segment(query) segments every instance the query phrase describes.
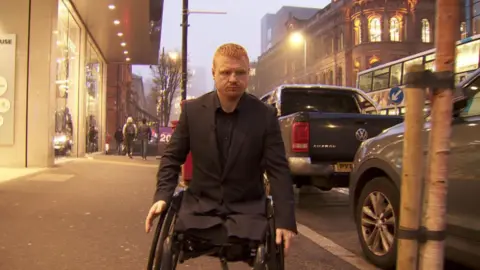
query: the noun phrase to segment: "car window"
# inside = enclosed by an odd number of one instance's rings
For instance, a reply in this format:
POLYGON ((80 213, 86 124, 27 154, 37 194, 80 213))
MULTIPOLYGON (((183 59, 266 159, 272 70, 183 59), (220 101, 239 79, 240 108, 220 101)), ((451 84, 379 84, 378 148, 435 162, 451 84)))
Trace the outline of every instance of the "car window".
POLYGON ((319 89, 290 88, 282 90, 282 99, 281 103, 282 111, 282 116, 298 112, 312 112, 335 113, 360 113, 356 98, 355 97, 355 93, 351 91, 345 91, 334 89, 319 89))
POLYGON ((362 96, 363 95, 357 94, 357 98, 360 108, 362 111, 362 113, 371 112, 375 112, 376 114, 376 107, 369 101, 362 96))
POLYGON ((464 117, 467 116, 475 116, 480 115, 480 90, 479 92, 480 86, 480 76, 479 76, 469 85, 467 87, 467 91, 474 91, 477 93, 471 99, 467 101, 467 105, 463 111, 463 112, 459 115, 464 117))

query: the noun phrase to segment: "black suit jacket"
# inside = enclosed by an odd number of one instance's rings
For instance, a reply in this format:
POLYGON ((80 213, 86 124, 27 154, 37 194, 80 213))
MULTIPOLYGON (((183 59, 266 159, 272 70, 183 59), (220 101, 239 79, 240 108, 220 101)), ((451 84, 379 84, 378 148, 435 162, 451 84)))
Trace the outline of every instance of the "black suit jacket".
MULTIPOLYGON (((280 129, 275 109, 263 103, 255 97, 247 94, 242 98, 237 121, 227 159, 223 171, 220 163, 215 130, 215 104, 216 92, 214 91, 193 100, 189 100, 185 102, 176 128, 162 157, 157 175, 157 185, 154 200, 170 201, 178 182, 180 167, 185 161, 187 155, 191 150, 193 163, 193 178, 185 194, 179 219, 183 219, 184 227, 207 228, 221 221, 208 215, 221 208, 238 218, 232 222, 238 226, 249 227, 261 226, 256 217, 264 213, 266 197, 263 182, 263 174, 266 170, 271 187, 271 192, 275 205, 276 227, 297 232, 296 226, 293 187, 280 129)), ((252 233, 251 228, 249 233, 244 231, 239 234, 252 233)))

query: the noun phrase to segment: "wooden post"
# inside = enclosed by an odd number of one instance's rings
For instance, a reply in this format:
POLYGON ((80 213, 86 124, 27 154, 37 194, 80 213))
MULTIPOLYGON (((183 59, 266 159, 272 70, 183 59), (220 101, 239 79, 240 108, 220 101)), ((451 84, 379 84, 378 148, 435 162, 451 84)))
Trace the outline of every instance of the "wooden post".
MULTIPOLYGON (((443 270, 444 266, 444 235, 446 227, 446 211, 448 179, 448 160, 450 149, 450 141, 453 100, 453 92, 448 85, 444 87, 433 91, 431 117, 431 127, 430 142, 428 162, 428 173, 425 179, 424 212, 423 223, 428 235, 426 243, 421 245, 420 254, 420 269, 427 270, 443 270)), ((437 0, 436 13, 436 28, 435 43, 436 51, 435 68, 436 72, 446 73, 454 71, 456 41, 459 36, 459 29, 460 1, 456 0, 437 0)))
MULTIPOLYGON (((418 241, 407 236, 408 232, 416 231, 420 228, 421 207, 422 185, 424 166, 424 141, 423 137, 424 121, 424 117, 425 95, 426 89, 418 88, 411 88, 407 87, 405 90, 406 105, 405 120, 405 128, 403 150, 403 171, 401 183, 400 219, 398 237, 397 269, 408 270, 416 270, 418 263, 418 241)), ((420 72, 424 71, 423 65, 411 66, 407 73, 420 72)))

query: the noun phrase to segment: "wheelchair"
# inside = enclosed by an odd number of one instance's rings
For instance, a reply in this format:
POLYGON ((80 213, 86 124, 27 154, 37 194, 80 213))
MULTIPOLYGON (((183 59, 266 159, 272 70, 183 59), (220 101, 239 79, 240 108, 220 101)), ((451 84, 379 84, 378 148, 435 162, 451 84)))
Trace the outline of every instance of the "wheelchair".
POLYGON ((167 210, 162 213, 157 224, 150 251, 148 262, 147 270, 175 270, 179 262, 181 264, 189 259, 197 258, 203 256, 208 256, 217 257, 220 261, 222 270, 228 270, 228 263, 235 262, 246 262, 255 270, 284 270, 284 248, 283 243, 278 245, 275 240, 276 238, 274 218, 274 205, 271 196, 267 196, 266 214, 267 212, 268 225, 264 243, 256 243, 246 240, 231 242, 221 246, 213 246, 212 249, 197 251, 193 248, 192 244, 195 240, 189 239, 184 235, 175 231, 174 227, 178 212, 181 205, 184 189, 176 192, 167 210), (242 255, 233 257, 229 255, 229 251, 235 248, 240 248, 247 252, 241 252, 242 255))

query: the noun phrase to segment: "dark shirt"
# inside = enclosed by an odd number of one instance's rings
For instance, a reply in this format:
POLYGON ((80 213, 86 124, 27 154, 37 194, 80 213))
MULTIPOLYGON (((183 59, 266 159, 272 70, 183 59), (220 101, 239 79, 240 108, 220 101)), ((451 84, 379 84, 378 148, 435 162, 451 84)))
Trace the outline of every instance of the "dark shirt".
POLYGON ((239 106, 232 112, 230 113, 225 112, 221 107, 220 102, 217 95, 215 101, 215 106, 216 110, 215 117, 216 135, 218 148, 220 157, 219 158, 222 169, 224 168, 228 155, 232 140, 234 130, 237 122, 239 106))

